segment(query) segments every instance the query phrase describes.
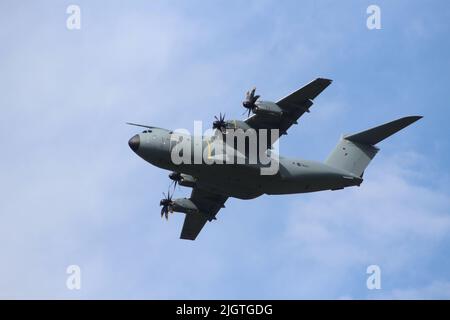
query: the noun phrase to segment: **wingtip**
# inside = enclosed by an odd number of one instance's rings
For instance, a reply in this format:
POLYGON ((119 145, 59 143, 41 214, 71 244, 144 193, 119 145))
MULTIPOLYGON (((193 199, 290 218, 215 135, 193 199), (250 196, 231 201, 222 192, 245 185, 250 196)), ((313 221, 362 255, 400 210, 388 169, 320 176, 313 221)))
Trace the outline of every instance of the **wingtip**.
POLYGON ((196 237, 194 238, 181 235, 180 235, 179 239, 184 240, 188 240, 193 241, 197 238, 196 237))
POLYGON ((423 118, 424 117, 420 115, 417 115, 413 116, 408 116, 403 118, 406 119, 407 119, 411 121, 411 123, 412 123, 419 120, 423 118))
POLYGON ((133 126, 141 127, 151 129, 162 129, 162 128, 151 126, 139 124, 136 123, 126 122, 126 124, 133 126))
POLYGON ((393 121, 392 122, 398 123, 402 124, 403 127, 406 127, 414 123, 422 118, 423 118, 423 116, 415 115, 413 116, 406 116, 393 121))
POLYGON ((317 77, 317 80, 324 81, 330 83, 334 82, 333 81, 332 79, 324 78, 319 77, 318 79, 317 77))

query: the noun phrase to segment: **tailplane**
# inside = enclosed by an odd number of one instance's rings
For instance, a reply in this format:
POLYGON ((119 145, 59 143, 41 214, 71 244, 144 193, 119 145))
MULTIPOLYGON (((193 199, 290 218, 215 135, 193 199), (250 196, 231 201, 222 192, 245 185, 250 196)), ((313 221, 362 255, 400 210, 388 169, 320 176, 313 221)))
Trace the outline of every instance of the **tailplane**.
POLYGON ((364 171, 370 162, 379 150, 375 145, 376 144, 418 120, 422 118, 421 116, 408 116, 376 127, 351 135, 343 136, 336 147, 331 153, 325 163, 330 166, 345 170, 357 176, 362 177, 364 171))

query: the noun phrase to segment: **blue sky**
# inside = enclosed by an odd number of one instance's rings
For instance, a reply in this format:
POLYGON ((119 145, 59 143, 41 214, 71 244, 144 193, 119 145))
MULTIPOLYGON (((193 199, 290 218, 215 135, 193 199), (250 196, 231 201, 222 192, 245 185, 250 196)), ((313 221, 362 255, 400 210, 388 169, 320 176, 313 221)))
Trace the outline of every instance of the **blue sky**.
MULTIPOLYGON (((0 225, 0 298, 139 298, 309 299, 450 298, 450 229, 448 107, 450 9, 448 1, 219 1, 94 1, 2 1, 0 5, 0 104, 1 108, 0 225), (406 115, 423 115, 424 119, 379 145, 381 150, 366 172, 362 187, 333 192, 284 196, 266 196, 250 201, 230 199, 215 222, 208 224, 195 243, 178 240, 184 216, 174 214, 167 223, 159 217, 159 200, 169 183, 166 173, 140 160, 126 144, 137 129, 123 124, 129 120, 163 127, 193 129, 194 119, 210 124, 217 113, 226 112, 228 118, 242 118, 241 99, 254 84, 264 99, 275 100, 317 77, 333 78, 334 82, 317 100, 312 110, 279 142, 282 155, 317 160, 325 159, 343 133, 355 132, 406 115), (82 273, 82 289, 76 292, 66 289, 67 265, 80 265, 82 273), (382 272, 382 290, 366 289, 366 266, 378 264, 382 272), (67 5, 76 3, 81 9, 81 30, 66 30, 67 5), (366 8, 371 4, 380 5, 382 30, 366 29, 366 8)), ((189 195, 189 189, 178 189, 177 196, 189 195)))

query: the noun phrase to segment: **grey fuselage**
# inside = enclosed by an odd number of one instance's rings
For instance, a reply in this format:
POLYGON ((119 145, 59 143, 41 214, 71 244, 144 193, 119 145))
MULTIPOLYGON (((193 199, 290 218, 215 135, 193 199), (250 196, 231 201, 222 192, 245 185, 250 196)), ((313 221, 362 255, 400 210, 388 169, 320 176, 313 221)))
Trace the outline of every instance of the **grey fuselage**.
MULTIPOLYGON (((128 143, 134 152, 146 161, 160 168, 189 175, 195 178, 196 185, 212 192, 241 199, 252 199, 264 194, 270 195, 303 193, 327 190, 336 190, 351 186, 358 186, 362 183, 363 179, 344 170, 332 167, 323 163, 298 159, 290 159, 279 156, 279 169, 275 175, 261 175, 261 165, 255 164, 184 164, 174 164, 171 157, 171 152, 173 145, 171 139, 172 131, 158 128, 152 128, 132 137, 128 143)), ((208 138, 203 136, 200 140, 202 150, 208 147, 208 138)), ((185 136, 189 140, 194 141, 194 136, 185 136)))

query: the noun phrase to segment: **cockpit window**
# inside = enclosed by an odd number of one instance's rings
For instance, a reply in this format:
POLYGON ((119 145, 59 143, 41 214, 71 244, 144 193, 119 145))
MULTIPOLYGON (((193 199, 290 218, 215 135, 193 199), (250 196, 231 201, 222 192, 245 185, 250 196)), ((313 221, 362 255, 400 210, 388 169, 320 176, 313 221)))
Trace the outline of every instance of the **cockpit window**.
POLYGON ((153 131, 151 130, 145 130, 141 133, 150 133, 153 131))

